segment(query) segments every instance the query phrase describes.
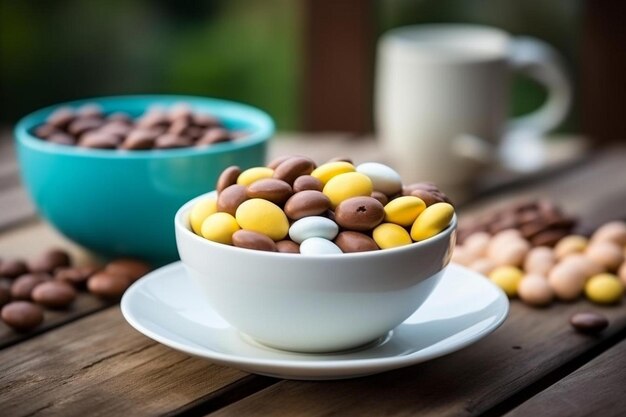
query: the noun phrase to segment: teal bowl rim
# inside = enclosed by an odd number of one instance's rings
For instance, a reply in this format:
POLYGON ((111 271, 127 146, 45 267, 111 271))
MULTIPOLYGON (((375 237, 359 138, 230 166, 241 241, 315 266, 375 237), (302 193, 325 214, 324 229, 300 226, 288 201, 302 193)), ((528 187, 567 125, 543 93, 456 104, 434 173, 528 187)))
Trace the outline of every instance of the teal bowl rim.
MULTIPOLYGON (((16 141, 25 146, 40 151, 50 153, 91 158, 112 159, 148 159, 195 156, 210 154, 220 154, 247 148, 264 142, 270 139, 275 130, 275 124, 269 114, 255 107, 232 101, 199 96, 156 94, 143 94, 141 95, 126 95, 97 97, 64 102, 60 103, 37 110, 25 116, 19 120, 14 130, 16 141), (254 118, 253 122, 254 128, 246 137, 231 142, 219 143, 205 147, 191 147, 175 149, 149 150, 140 151, 134 150, 104 149, 94 149, 50 143, 34 136, 30 132, 34 127, 42 123, 51 112, 61 107, 76 106, 91 103, 105 104, 109 102, 139 100, 154 101, 157 105, 159 101, 188 102, 191 106, 207 104, 224 106, 232 111, 244 111, 254 118)), ((243 117, 231 117, 236 120, 250 120, 243 117)))

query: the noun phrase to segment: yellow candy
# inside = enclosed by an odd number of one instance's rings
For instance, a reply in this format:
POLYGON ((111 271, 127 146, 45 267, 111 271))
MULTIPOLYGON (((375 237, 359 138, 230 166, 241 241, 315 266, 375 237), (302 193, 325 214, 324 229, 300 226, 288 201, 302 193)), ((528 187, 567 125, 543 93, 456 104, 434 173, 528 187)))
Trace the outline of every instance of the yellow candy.
POLYGON ((273 174, 273 169, 266 167, 253 167, 255 168, 250 168, 244 171, 238 176, 237 180, 237 184, 241 185, 248 186, 256 181, 261 179, 272 178, 273 174))
POLYGON ((385 215, 385 221, 407 227, 413 224, 418 215, 426 208, 425 202, 419 198, 414 196, 402 196, 392 200, 384 207, 385 215))
POLYGON ((240 227, 243 229, 257 232, 265 235, 276 241, 283 239, 288 234, 289 224, 288 219, 280 207, 269 201, 258 198, 254 198, 244 202, 237 208, 235 217, 240 227))
POLYGON ((324 185, 332 178, 343 173, 353 172, 357 171, 353 164, 343 161, 338 161, 336 162, 331 162, 321 165, 314 170, 310 175, 320 180, 324 185))
POLYGON ((498 266, 489 274, 489 278, 497 285, 511 298, 517 296, 519 285, 524 275, 522 271, 518 268, 513 266, 498 266))
POLYGON ((193 207, 190 213, 189 218, 190 224, 193 231, 197 234, 201 235, 201 229, 203 221, 210 215, 217 212, 216 199, 212 198, 204 198, 196 203, 193 207))
POLYGON ((240 229, 239 225, 233 216, 224 212, 218 212, 208 216, 203 222, 201 228, 201 233, 204 238, 216 242, 231 245, 232 243, 232 237, 233 233, 240 229))
POLYGON ((369 177, 363 174, 356 172, 348 172, 332 177, 326 184, 323 189, 323 193, 329 198, 333 209, 340 203, 348 198, 360 196, 370 196, 373 190, 373 184, 369 177))
POLYGON ((390 223, 382 223, 373 230, 373 238, 377 245, 382 249, 387 249, 407 245, 413 243, 410 236, 406 229, 396 224, 390 223))
POLYGON ((594 276, 588 280, 585 286, 585 294, 593 302, 601 304, 610 304, 618 302, 621 299, 624 292, 624 288, 617 276, 607 273, 603 273, 594 276))
POLYGON ((454 214, 454 210, 453 206, 447 203, 435 203, 424 210, 416 219, 411 229, 411 236, 414 241, 420 241, 432 237, 440 232, 448 226, 454 214))

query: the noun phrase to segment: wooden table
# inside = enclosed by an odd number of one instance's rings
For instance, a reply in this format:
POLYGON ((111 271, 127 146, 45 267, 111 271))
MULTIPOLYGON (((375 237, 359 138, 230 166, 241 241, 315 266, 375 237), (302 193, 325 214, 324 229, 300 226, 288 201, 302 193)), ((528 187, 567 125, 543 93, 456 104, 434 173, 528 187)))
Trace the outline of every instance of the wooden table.
MULTIPOLYGON (((267 415, 466 415, 555 416, 594 415, 611 416, 626 415, 626 310, 625 306, 601 307, 586 302, 556 303, 545 309, 534 309, 512 300, 510 316, 501 328, 481 341, 458 352, 425 363, 369 377, 340 381, 318 382, 288 381, 252 375, 173 351, 139 334, 124 321, 119 309, 84 293, 68 312, 47 312, 45 325, 30 334, 17 335, 0 323, 0 416, 58 415, 63 416, 219 415, 230 416, 267 415), (610 327, 597 337, 576 334, 567 323, 570 314, 585 310, 601 312, 610 319, 610 327)), ((610 218, 626 218, 626 148, 612 148, 545 175, 503 184, 461 207, 462 217, 503 202, 526 197, 551 197, 571 212, 580 215, 589 226, 610 218)), ((10 168, 5 152, 0 175, 0 207, 14 207, 5 217, 0 238, 0 257, 28 256, 53 244, 62 244, 82 261, 90 255, 68 242, 32 214, 10 168)), ((308 153, 320 160, 340 154, 354 155, 356 160, 375 159, 378 151, 373 140, 358 141, 340 134, 275 141, 271 154, 308 153)))

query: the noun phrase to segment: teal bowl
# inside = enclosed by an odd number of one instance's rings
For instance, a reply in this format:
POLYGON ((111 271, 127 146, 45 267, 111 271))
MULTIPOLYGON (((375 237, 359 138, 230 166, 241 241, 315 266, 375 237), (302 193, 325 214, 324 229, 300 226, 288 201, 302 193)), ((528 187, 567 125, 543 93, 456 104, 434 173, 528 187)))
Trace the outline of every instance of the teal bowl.
POLYGON ((126 256, 139 257, 158 265, 178 259, 174 233, 173 219, 177 209, 190 199, 215 188, 216 181, 221 171, 232 164, 245 168, 264 164, 268 139, 274 134, 274 123, 267 114, 255 108, 234 102, 198 97, 158 95, 96 98, 65 103, 34 112, 20 120, 15 129, 18 158, 23 182, 40 214, 64 235, 73 241, 105 257, 126 256), (76 107, 88 103, 98 103, 105 112, 123 111, 137 117, 152 105, 169 106, 178 102, 188 102, 194 110, 212 114, 220 118, 228 129, 246 132, 246 136, 233 142, 220 143, 204 148, 186 148, 159 150, 135 151, 89 149, 50 143, 37 138, 30 133, 33 128, 44 122, 48 115, 60 106, 76 107))

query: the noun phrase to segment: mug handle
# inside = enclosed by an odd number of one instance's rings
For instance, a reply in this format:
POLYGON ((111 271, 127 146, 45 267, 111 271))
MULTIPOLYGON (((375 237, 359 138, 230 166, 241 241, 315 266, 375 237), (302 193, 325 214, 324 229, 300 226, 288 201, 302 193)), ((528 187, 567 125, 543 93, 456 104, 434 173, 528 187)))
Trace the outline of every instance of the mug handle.
POLYGON ((511 119, 507 127, 508 131, 524 130, 540 134, 546 133, 555 128, 563 121, 571 106, 572 98, 572 86, 560 54, 550 45, 538 39, 530 37, 516 37, 512 43, 509 58, 509 63, 513 69, 530 77, 545 86, 549 92, 546 102, 534 112, 511 119))

